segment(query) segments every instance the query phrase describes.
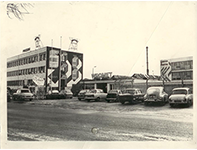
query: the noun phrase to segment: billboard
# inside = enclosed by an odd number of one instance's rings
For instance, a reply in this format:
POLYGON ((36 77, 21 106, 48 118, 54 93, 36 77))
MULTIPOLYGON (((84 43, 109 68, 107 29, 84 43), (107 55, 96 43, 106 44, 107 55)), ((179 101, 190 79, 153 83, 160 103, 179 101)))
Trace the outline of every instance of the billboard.
POLYGON ((58 89, 63 89, 66 87, 70 87, 74 84, 76 84, 82 80, 83 78, 83 54, 69 51, 62 50, 57 48, 48 47, 47 52, 47 59, 46 66, 47 70, 46 75, 46 80, 45 84, 48 86, 46 86, 46 90, 47 92, 47 87, 55 87, 58 89))
POLYGON ((59 87, 59 73, 60 67, 59 69, 60 64, 59 66, 60 60, 60 49, 57 48, 47 47, 47 54, 46 69, 47 67, 46 72, 46 82, 45 84, 47 85, 46 88, 49 87, 54 87, 58 89, 59 87))
POLYGON ((70 87, 74 84, 76 84, 83 79, 83 54, 79 53, 66 51, 62 51, 61 56, 61 79, 65 84, 66 86, 70 87))
POLYGON ((171 65, 169 61, 170 60, 161 60, 160 64, 160 68, 161 78, 165 81, 171 81, 172 79, 172 72, 171 74, 172 69, 171 65))

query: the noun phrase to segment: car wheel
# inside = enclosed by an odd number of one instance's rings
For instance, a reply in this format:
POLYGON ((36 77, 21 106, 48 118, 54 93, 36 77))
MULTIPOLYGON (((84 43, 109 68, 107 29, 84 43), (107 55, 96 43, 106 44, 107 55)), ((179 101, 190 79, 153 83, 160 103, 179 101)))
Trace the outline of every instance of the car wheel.
POLYGON ((170 104, 171 107, 174 107, 174 104, 170 104))
POLYGON ((78 98, 79 101, 81 101, 81 98, 78 98))
POLYGON ((116 99, 116 102, 119 102, 120 101, 118 96, 116 99))
POLYGON ((29 101, 32 101, 32 99, 29 99, 29 101))
POLYGON ((90 102, 90 100, 86 100, 89 102, 90 102))
POLYGON ((190 103, 189 99, 186 105, 188 107, 192 106, 191 105, 191 101, 190 103))
POLYGON ((100 101, 100 97, 99 97, 95 99, 97 100, 95 101, 100 101))
POLYGON ((148 102, 144 102, 145 106, 149 105, 148 104, 148 102))
POLYGON ((121 101, 121 104, 124 104, 125 102, 126 101, 121 101))
POLYGON ((111 101, 107 100, 108 103, 111 101))

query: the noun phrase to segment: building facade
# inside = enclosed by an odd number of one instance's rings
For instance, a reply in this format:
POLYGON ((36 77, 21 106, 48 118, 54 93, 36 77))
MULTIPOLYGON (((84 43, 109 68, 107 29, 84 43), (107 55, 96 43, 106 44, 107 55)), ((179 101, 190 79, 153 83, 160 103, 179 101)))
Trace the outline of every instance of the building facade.
POLYGON ((183 58, 178 58, 174 59, 162 60, 160 61, 160 65, 161 77, 162 75, 164 79, 168 81, 183 80, 193 80, 193 57, 185 57, 183 58))
POLYGON ((74 84, 76 84, 83 79, 83 54, 81 53, 63 50, 53 47, 44 47, 35 50, 29 51, 13 57, 7 59, 7 86, 13 89, 22 88, 24 85, 29 86, 43 86, 46 92, 51 88, 55 88, 61 90, 66 87, 70 87, 74 84))

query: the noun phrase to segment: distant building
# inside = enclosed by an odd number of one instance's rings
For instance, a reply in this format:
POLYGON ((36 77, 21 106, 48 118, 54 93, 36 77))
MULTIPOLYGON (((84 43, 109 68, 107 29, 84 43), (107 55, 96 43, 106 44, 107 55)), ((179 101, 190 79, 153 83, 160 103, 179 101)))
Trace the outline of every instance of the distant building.
POLYGON ((47 92, 50 88, 63 89, 66 87, 70 87, 74 84, 76 84, 83 79, 83 54, 81 53, 63 50, 53 47, 47 47, 40 48, 35 50, 24 52, 21 54, 7 59, 7 86, 13 89, 22 88, 24 85, 29 86, 44 86, 47 92))
POLYGON ((163 76, 164 79, 169 81, 182 80, 193 80, 193 57, 186 57, 182 58, 178 58, 165 60, 161 60, 160 62, 161 76, 163 76))

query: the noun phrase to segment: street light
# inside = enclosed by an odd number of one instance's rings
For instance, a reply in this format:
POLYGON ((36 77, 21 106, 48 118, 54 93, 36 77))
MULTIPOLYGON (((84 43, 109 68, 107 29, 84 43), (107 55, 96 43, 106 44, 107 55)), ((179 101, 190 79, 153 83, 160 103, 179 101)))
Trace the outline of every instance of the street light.
MULTIPOLYGON (((96 67, 95 65, 92 69, 92 78, 94 81, 94 68, 96 68, 96 67)), ((96 89, 96 86, 94 84, 94 89, 96 89)), ((96 84, 96 83, 95 82, 95 84, 96 84)))
POLYGON ((92 75, 94 75, 94 68, 96 68, 96 67, 95 65, 92 69, 92 75))

